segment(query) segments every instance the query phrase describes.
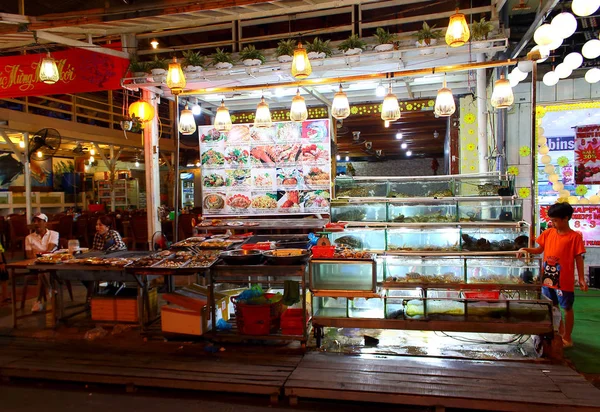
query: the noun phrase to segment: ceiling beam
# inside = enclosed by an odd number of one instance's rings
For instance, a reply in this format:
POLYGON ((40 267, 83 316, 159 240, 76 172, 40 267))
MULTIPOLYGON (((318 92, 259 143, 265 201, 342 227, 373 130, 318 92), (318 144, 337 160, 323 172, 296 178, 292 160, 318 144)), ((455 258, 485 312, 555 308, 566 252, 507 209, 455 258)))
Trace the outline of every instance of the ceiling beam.
POLYGON ((120 57, 125 59, 129 59, 128 53, 121 51, 106 48, 90 43, 85 42, 54 34, 43 31, 36 31, 35 33, 38 38, 43 39, 48 41, 73 47, 80 48, 104 54, 115 57, 120 57))

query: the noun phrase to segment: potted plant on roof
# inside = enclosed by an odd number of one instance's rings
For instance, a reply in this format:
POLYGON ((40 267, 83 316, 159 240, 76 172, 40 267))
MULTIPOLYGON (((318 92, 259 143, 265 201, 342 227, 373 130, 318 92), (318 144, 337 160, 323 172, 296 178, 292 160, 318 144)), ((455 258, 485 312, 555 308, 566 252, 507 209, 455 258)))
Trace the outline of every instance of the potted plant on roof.
MULTIPOLYGON (((434 30, 435 26, 436 25, 430 26, 426 23, 428 22, 423 22, 422 29, 416 32, 415 37, 417 38, 416 47, 425 47, 432 46, 437 44, 437 40, 441 38, 442 34, 441 30, 434 30)), ((422 50, 421 53, 423 55, 433 54, 434 50, 422 50)))
POLYGON ((214 54, 211 55, 211 64, 213 64, 217 70, 225 70, 230 69, 233 65, 233 60, 230 53, 224 50, 217 48, 214 54))
POLYGON ((366 49, 366 42, 359 38, 358 34, 354 34, 349 36, 346 40, 339 44, 338 49, 344 53, 344 55, 348 56, 348 62, 354 62, 359 61, 361 52, 366 49))
POLYGON ((377 44, 374 48, 375 51, 379 53, 379 59, 386 59, 392 57, 394 53, 388 53, 394 50, 394 44, 398 39, 397 35, 391 33, 387 30, 379 27, 374 35, 377 44))
POLYGON ((315 61, 311 64, 314 66, 318 66, 323 65, 323 61, 326 57, 330 57, 333 52, 330 45, 330 40, 323 41, 319 37, 315 37, 312 43, 307 43, 306 47, 307 53, 309 59, 315 61))
POLYGON ((204 69, 205 63, 205 57, 200 54, 202 53, 191 51, 183 51, 183 57, 184 57, 182 66, 185 73, 190 75, 196 74, 200 72, 204 69))
POLYGON ((148 62, 143 62, 139 61, 135 58, 130 60, 129 71, 133 77, 135 77, 134 83, 141 83, 145 82, 150 72, 150 70, 148 62))
MULTIPOLYGON (((482 17, 479 22, 475 21, 471 24, 471 38, 473 42, 479 42, 488 39, 488 35, 494 30, 494 26, 492 22, 485 20, 485 17, 482 17)), ((472 45, 475 48, 484 48, 488 46, 484 43, 477 43, 472 45)))
POLYGON ((239 54, 239 57, 245 66, 259 66, 263 64, 266 60, 264 56, 260 51, 256 49, 254 45, 245 46, 239 54))
POLYGON ((168 69, 169 62, 163 58, 159 58, 156 55, 154 59, 149 64, 150 68, 154 81, 162 81, 168 69))
POLYGON ((297 42, 291 39, 286 40, 281 40, 279 41, 275 52, 277 59, 280 63, 285 63, 292 62, 295 48, 297 42))

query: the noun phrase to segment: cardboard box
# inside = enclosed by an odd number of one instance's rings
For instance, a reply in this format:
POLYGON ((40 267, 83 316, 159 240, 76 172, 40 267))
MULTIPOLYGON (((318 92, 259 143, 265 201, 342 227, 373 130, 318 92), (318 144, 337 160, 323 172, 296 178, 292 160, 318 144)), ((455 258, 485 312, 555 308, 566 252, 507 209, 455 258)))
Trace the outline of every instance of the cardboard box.
MULTIPOLYGON (((138 296, 137 289, 131 288, 126 288, 115 296, 92 296, 91 303, 92 320, 98 321, 121 322, 139 322, 139 300, 142 298, 138 296)), ((149 289, 150 313, 146 315, 153 319, 157 316, 158 310, 158 294, 156 288, 149 289)))

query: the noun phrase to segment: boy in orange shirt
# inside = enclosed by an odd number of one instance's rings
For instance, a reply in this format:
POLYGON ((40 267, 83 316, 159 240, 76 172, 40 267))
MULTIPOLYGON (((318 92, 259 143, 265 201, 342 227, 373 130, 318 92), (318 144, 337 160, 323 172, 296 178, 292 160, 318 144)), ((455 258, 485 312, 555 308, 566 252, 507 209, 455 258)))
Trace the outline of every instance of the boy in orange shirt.
POLYGON ((571 337, 574 324, 573 306, 574 302, 574 293, 575 265, 577 269, 580 289, 585 292, 587 288, 584 277, 583 255, 586 251, 581 233, 573 231, 568 224, 573 214, 573 207, 567 203, 559 203, 551 206, 548 211, 553 227, 546 230, 535 240, 539 246, 535 248, 522 248, 516 253, 519 258, 524 252, 535 254, 543 253, 543 268, 541 279, 543 285, 542 292, 545 296, 552 300, 555 306, 559 306, 565 311, 565 321, 560 323, 559 332, 562 337, 564 347, 574 346, 571 337))

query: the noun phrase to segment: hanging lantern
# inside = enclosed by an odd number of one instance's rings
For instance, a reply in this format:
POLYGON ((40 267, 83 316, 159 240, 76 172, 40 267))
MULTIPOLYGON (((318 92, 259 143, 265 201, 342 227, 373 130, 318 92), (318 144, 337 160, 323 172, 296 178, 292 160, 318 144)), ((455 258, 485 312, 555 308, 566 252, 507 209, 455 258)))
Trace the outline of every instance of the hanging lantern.
POLYGON ((446 32, 445 39, 447 44, 452 47, 459 47, 464 45, 469 40, 470 36, 470 31, 464 14, 460 13, 457 7, 455 14, 451 16, 448 27, 446 32))
POLYGON ((600 69, 596 68, 592 68, 587 71, 585 75, 585 79, 588 83, 593 84, 594 84, 600 81, 600 69))
POLYGON ((557 84, 560 78, 559 77, 557 73, 553 71, 550 71, 543 76, 543 83, 547 86, 551 87, 557 84))
POLYGON ((308 119, 308 114, 306 105, 305 100, 300 94, 299 89, 298 89, 295 97, 293 98, 290 111, 290 119, 295 122, 302 122, 308 119))
POLYGON ((340 83, 339 90, 336 94, 335 92, 334 98, 332 103, 331 112, 332 116, 338 120, 347 118, 350 114, 350 110, 348 98, 345 92, 343 92, 342 86, 340 83))
POLYGON ((552 29, 561 37, 565 39, 569 37, 574 34, 577 28, 577 21, 573 15, 573 14, 567 12, 563 12, 553 17, 551 24, 552 29))
POLYGON ((172 61, 169 65, 166 81, 167 86, 170 88, 173 95, 176 95, 182 92, 186 85, 186 80, 180 64, 177 62, 177 58, 175 56, 172 61))
POLYGON ((574 14, 581 17, 591 16, 600 6, 600 0, 573 0, 571 7, 574 14))
POLYGON ((536 60, 537 63, 542 63, 546 61, 548 59, 550 50, 545 46, 541 46, 537 45, 532 48, 532 49, 530 53, 534 54, 539 53, 539 59, 536 60))
POLYGON ((583 58, 581 54, 577 52, 571 52, 564 58, 563 63, 567 65, 571 70, 575 70, 581 66, 583 62, 583 58))
POLYGON ((299 42, 297 47, 294 51, 294 54, 291 67, 291 72, 292 76, 299 79, 303 79, 307 77, 312 73, 312 69, 311 64, 306 51, 303 47, 301 42, 299 42))
POLYGON ((534 33, 534 40, 537 45, 543 46, 547 46, 551 44, 555 40, 554 37, 553 30, 550 24, 543 24, 537 28, 534 33))
POLYGON ((140 100, 133 103, 129 107, 129 116, 132 118, 138 118, 143 123, 150 121, 154 118, 155 114, 155 110, 151 104, 144 100, 140 100))
POLYGON ((501 78, 495 82, 495 84, 491 99, 491 103, 494 108, 498 109, 502 109, 510 107, 514 102, 514 96, 509 81, 504 78, 504 75, 501 75, 501 78))
POLYGON ((39 75, 38 73, 39 80, 47 84, 54 84, 60 80, 60 74, 55 60, 51 56, 49 52, 48 52, 46 57, 43 58, 40 64, 39 69, 39 75))
POLYGON ((224 100, 222 100, 220 107, 217 109, 214 122, 214 126, 217 131, 222 132, 228 132, 232 127, 232 122, 228 108, 224 104, 224 100))
POLYGON ((272 126, 272 120, 271 115, 268 104, 265 101, 264 97, 262 95, 261 100, 257 106, 256 114, 255 115, 254 126, 260 128, 267 128, 272 126))
POLYGON ((385 121, 394 121, 398 120, 401 116, 398 100, 396 96, 392 92, 392 86, 390 83, 388 93, 383 101, 381 112, 381 119, 385 121))
POLYGON ((192 110, 191 111, 186 103, 185 109, 181 111, 178 128, 179 132, 183 135, 189 135, 193 134, 196 130, 196 124, 194 116, 192 110))
POLYGON ((555 69, 555 73, 558 75, 559 79, 564 79, 568 77, 572 74, 572 70, 568 65, 563 62, 563 63, 558 64, 555 69))
POLYGON ((448 117, 455 113, 456 107, 453 95, 451 89, 446 87, 446 78, 444 77, 443 83, 443 87, 439 90, 436 99, 434 109, 434 113, 440 117, 448 117))
POLYGON ((592 39, 588 41, 587 41, 582 48, 582 53, 585 58, 590 59, 595 59, 600 56, 600 40, 598 39, 592 39))

